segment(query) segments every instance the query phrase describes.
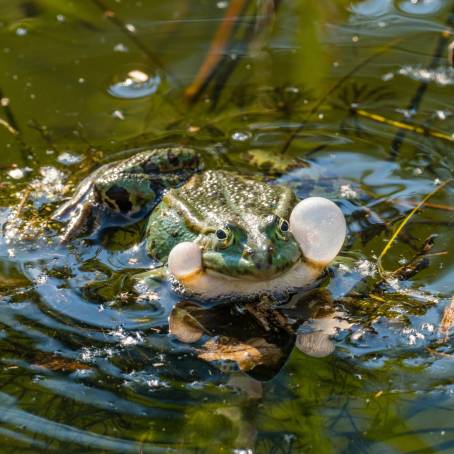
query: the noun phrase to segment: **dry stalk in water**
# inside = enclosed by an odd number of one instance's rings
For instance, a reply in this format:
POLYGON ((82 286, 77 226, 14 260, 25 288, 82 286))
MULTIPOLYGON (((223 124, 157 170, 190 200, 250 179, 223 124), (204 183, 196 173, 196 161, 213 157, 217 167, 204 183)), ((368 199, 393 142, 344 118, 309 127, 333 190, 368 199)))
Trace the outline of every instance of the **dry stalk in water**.
POLYGON ((377 268, 381 276, 385 278, 386 273, 382 265, 382 261, 384 257, 392 246, 394 242, 406 225, 419 209, 421 209, 429 199, 447 185, 447 184, 452 181, 451 179, 444 182, 439 185, 432 191, 423 198, 421 202, 418 203, 404 219, 400 224, 390 239, 387 243, 377 259, 377 268))

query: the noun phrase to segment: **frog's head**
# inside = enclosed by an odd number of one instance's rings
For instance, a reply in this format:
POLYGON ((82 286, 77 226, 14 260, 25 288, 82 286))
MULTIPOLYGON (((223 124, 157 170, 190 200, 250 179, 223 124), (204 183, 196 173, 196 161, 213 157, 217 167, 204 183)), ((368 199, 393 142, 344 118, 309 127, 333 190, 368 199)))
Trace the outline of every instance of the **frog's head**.
POLYGON ((175 246, 170 253, 168 263, 171 274, 190 291, 209 297, 213 297, 231 294, 253 294, 306 286, 316 279, 324 268, 336 257, 344 241, 346 233, 345 219, 340 209, 331 201, 318 197, 312 197, 299 202, 293 209, 288 220, 275 215, 269 215, 262 218, 255 217, 242 224, 230 222, 204 235, 200 243, 184 242, 175 246))

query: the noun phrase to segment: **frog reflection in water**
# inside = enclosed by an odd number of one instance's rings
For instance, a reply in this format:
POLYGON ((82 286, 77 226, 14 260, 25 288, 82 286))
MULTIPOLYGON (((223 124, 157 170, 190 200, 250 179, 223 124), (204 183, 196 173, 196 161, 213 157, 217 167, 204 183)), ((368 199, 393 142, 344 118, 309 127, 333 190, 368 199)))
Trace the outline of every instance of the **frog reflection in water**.
MULTIPOLYGON (((278 294, 293 289, 303 288, 315 282, 323 270, 337 255, 344 241, 346 233, 345 219, 340 209, 332 202, 324 198, 314 197, 299 201, 291 188, 279 185, 271 185, 259 179, 221 170, 201 171, 198 154, 193 149, 173 147, 145 151, 125 160, 105 165, 82 181, 73 197, 56 212, 56 219, 67 223, 63 236, 64 242, 79 236, 90 236, 105 227, 131 224, 149 215, 146 233, 146 250, 151 257, 160 261, 178 291, 204 299, 214 299, 234 297, 252 297, 265 294, 278 294)), ((148 275, 155 276, 157 270, 151 270, 148 275)))

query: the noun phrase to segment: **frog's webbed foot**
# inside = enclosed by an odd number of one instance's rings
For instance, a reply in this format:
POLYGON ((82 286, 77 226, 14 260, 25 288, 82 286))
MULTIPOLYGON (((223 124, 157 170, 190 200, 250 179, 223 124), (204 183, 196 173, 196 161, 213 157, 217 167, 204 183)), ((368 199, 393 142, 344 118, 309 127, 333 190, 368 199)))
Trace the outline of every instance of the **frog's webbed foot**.
POLYGON ((93 234, 101 224, 101 214, 102 208, 97 200, 95 186, 91 178, 83 180, 73 197, 56 210, 52 217, 55 220, 62 223, 66 223, 61 238, 62 243, 66 243, 80 236, 93 234))
MULTIPOLYGON (((78 206, 77 213, 69 222, 64 230, 61 240, 62 244, 64 244, 90 231, 90 227, 93 214, 93 207, 90 203, 86 203, 78 206)), ((58 220, 58 217, 54 217, 58 220)))

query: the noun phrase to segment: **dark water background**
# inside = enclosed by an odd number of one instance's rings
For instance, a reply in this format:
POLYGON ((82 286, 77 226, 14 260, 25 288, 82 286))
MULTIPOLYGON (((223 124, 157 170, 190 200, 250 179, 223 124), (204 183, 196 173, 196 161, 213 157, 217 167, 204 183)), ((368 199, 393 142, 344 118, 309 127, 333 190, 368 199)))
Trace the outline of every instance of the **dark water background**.
POLYGON ((448 66, 446 44, 453 40, 454 2, 447 0, 407 0, 235 2, 243 6, 215 73, 190 101, 188 91, 229 8, 229 1, 48 0, 0 0, 0 221, 3 227, 0 242, 0 440, 2 453, 206 452, 265 453, 425 453, 454 451, 454 347, 448 314, 454 289, 453 240, 454 209, 452 183, 442 188, 411 219, 382 261, 388 272, 410 263, 430 235, 437 235, 425 268, 411 276, 381 280, 375 263, 396 228, 422 198, 452 176, 454 143, 454 70, 448 66), (152 144, 186 144, 200 149, 210 167, 239 169, 292 185, 301 197, 320 193, 338 201, 348 219, 349 237, 339 260, 333 265, 328 288, 334 301, 331 310, 285 316, 304 319, 297 331, 323 330, 335 340, 335 353, 319 359, 294 348, 294 337, 282 335, 277 342, 284 352, 279 363, 264 369, 267 380, 255 380, 227 361, 208 362, 199 357, 203 345, 223 322, 241 327, 241 309, 202 309, 203 325, 214 325, 197 344, 187 344, 168 333, 168 315, 178 299, 166 290, 135 295, 128 277, 152 264, 140 246, 140 226, 106 234, 100 244, 58 245, 58 227, 49 216, 80 180, 98 165, 152 144))

